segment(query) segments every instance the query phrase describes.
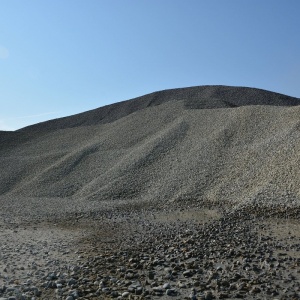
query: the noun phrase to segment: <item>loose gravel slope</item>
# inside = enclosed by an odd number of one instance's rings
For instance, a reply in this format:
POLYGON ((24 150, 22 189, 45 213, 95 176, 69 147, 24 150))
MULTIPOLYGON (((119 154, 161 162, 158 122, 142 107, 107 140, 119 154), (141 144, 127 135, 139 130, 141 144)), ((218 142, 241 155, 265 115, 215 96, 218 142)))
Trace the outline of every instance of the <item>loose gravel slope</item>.
POLYGON ((161 91, 72 116, 40 123, 12 132, 0 131, 0 300, 59 299, 63 300, 128 299, 204 299, 300 299, 300 153, 300 99, 258 89, 220 86, 203 86, 190 88, 161 91))
POLYGON ((0 180, 0 195, 6 198, 15 197, 76 199, 101 201, 128 200, 151 201, 173 201, 183 199, 202 199, 233 203, 239 203, 253 199, 265 201, 283 201, 289 203, 299 203, 300 197, 299 191, 300 175, 299 161, 300 139, 300 112, 299 99, 255 89, 215 86, 217 87, 199 87, 158 92, 125 102, 98 109, 78 115, 34 125, 13 133, 1 132, 0 137, 1 141, 0 160, 1 167, 0 180))

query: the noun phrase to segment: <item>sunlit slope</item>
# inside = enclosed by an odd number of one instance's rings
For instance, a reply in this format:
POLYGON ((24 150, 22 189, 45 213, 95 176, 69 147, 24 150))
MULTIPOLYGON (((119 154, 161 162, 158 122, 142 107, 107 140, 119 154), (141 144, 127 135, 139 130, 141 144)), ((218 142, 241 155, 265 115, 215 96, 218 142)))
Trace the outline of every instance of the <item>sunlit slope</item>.
POLYGON ((39 133, 26 130, 22 133, 28 138, 21 138, 14 145, 10 140, 10 146, 2 148, 0 159, 1 166, 0 181, 0 194, 8 196, 73 198, 97 201, 123 199, 166 201, 186 199, 204 199, 212 201, 240 202, 257 198, 263 201, 300 201, 300 106, 269 105, 249 105, 233 107, 219 107, 217 99, 205 97, 207 104, 189 98, 165 101, 157 105, 151 105, 128 114, 113 121, 100 124, 53 129, 39 133))

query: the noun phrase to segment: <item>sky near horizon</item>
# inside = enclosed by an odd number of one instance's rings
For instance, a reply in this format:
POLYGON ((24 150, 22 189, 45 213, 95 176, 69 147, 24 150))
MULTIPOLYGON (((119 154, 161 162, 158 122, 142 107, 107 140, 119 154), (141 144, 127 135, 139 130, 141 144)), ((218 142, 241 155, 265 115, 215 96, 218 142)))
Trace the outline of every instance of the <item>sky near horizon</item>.
POLYGON ((70 115, 160 90, 173 88, 203 85, 226 85, 255 87, 269 90, 300 98, 300 0, 294 0, 179 0, 0 0, 0 130, 15 130, 28 125, 51 119, 70 115))

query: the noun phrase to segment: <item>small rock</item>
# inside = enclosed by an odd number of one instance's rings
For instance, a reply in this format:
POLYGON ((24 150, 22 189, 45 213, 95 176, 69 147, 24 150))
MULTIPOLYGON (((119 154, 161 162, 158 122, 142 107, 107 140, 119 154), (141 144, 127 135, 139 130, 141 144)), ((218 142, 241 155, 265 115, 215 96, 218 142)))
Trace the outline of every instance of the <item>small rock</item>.
POLYGON ((187 270, 183 272, 183 276, 188 277, 192 276, 193 275, 191 271, 192 270, 187 270))
POLYGON ((122 298, 126 298, 131 294, 129 292, 126 292, 122 293, 122 298))
POLYGON ((166 291, 166 295, 171 296, 175 296, 177 293, 178 292, 174 289, 167 289, 166 291))
POLYGON ((164 289, 170 289, 171 286, 170 283, 165 283, 163 286, 164 289))

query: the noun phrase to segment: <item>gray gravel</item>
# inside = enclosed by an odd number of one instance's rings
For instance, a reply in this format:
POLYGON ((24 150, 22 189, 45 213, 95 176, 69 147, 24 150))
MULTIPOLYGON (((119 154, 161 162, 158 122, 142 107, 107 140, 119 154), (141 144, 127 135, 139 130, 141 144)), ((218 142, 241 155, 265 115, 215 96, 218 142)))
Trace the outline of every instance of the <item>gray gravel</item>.
POLYGON ((300 112, 299 99, 257 89, 207 86, 163 91, 77 115, 31 126, 15 132, 0 132, 0 299, 137 299, 300 299, 300 171, 299 164, 300 142, 300 112))
MULTIPOLYGON (((84 117, 90 121, 89 112, 76 116, 51 121, 26 128, 11 135, 11 140, 5 134, 1 143, 0 158, 0 195, 9 202, 17 198, 20 204, 30 199, 41 199, 41 207, 47 199, 54 203, 61 201, 62 205, 52 205, 58 212, 72 201, 152 201, 176 201, 182 199, 200 199, 238 203, 260 199, 265 202, 299 203, 300 170, 299 166, 300 134, 299 128, 300 105, 294 106, 300 100, 274 93, 254 89, 219 87, 200 87, 158 93, 148 105, 124 116, 120 112, 126 112, 133 104, 137 105, 150 97, 149 95, 138 99, 111 106, 112 111, 109 115, 119 112, 112 122, 102 122, 92 125, 82 122, 80 126, 70 128, 72 122, 84 117), (220 97, 213 100, 214 106, 209 109, 200 107, 205 97, 220 97), (236 107, 218 107, 225 101, 235 103, 236 107), (51 124, 60 124, 61 129, 54 131, 51 124), (200 106, 189 105, 190 101, 194 103, 196 98, 200 106)), ((100 113, 109 109, 105 107, 96 111, 100 113)))
POLYGON ((40 221, 12 223, 1 223, 1 240, 6 240, 1 246, 0 297, 20 299, 111 299, 240 299, 300 299, 300 225, 299 220, 300 210, 274 206, 272 210, 273 216, 262 214, 260 205, 242 206, 238 208, 218 206, 208 207, 207 203, 181 203, 171 205, 141 206, 125 206, 92 214, 70 215, 68 219, 56 219, 57 223, 40 221))

